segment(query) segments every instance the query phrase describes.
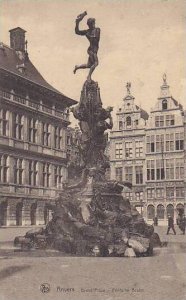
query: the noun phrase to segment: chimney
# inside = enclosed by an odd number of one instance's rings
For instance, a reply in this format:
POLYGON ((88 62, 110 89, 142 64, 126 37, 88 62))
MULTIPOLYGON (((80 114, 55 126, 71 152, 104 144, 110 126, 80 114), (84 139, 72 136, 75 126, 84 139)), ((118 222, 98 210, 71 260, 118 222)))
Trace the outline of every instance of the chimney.
POLYGON ((23 29, 19 27, 9 30, 10 34, 10 47, 17 51, 25 52, 25 32, 27 32, 23 29))

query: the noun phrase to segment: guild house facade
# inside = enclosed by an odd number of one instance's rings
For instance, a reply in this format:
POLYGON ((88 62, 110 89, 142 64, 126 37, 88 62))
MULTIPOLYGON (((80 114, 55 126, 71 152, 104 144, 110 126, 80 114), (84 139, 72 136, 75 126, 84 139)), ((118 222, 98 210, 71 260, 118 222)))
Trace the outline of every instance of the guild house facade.
POLYGON ((143 215, 147 221, 152 222, 154 216, 157 216, 161 225, 167 223, 167 215, 170 214, 174 217, 175 221, 180 211, 184 211, 185 196, 184 177, 184 118, 184 113, 182 105, 171 96, 167 82, 166 74, 163 77, 163 83, 160 89, 160 95, 155 106, 151 111, 149 117, 138 106, 134 105, 134 99, 129 93, 124 99, 123 107, 117 112, 117 126, 111 134, 111 175, 113 179, 117 179, 131 181, 133 186, 131 191, 125 189, 124 194, 137 208, 143 215))
POLYGON ((117 115, 117 119, 114 130, 110 134, 110 167, 111 179, 115 179, 121 181, 127 181, 132 183, 133 188, 132 190, 125 188, 124 191, 124 196, 130 200, 130 202, 136 206, 136 208, 142 212, 145 202, 145 175, 144 177, 145 169, 145 128, 148 117, 148 113, 135 104, 135 98, 131 94, 131 84, 127 82, 127 94, 124 98, 122 107, 118 109, 117 115))
POLYGON ((69 119, 69 107, 77 102, 67 97, 47 83, 31 62, 28 55, 27 48, 27 41, 25 41, 25 35, 26 31, 19 27, 14 29, 10 30, 10 47, 0 42, 0 224, 5 226, 18 225, 37 225, 47 223, 49 216, 49 211, 47 207, 47 203, 52 202, 62 188, 62 183, 67 179, 67 126, 70 124, 69 119))

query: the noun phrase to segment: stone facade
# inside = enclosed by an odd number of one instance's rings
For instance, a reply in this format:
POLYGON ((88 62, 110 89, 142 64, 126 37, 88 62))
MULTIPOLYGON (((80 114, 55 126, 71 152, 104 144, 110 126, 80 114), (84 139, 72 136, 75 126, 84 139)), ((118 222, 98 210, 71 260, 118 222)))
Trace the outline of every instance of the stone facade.
POLYGON ((184 206, 184 116, 183 107, 171 96, 168 85, 166 81, 166 76, 164 76, 162 85, 160 91, 160 96, 155 106, 152 110, 145 130, 146 132, 146 162, 147 178, 146 183, 147 201, 146 205, 147 213, 147 219, 151 219, 157 214, 160 223, 166 223, 167 215, 170 214, 176 219, 180 210, 183 210, 184 206))
POLYGON ((144 115, 144 111, 134 104, 134 98, 129 94, 125 97, 123 107, 117 113, 117 120, 116 127, 111 134, 111 179, 130 180, 134 186, 131 191, 124 191, 125 196, 137 207, 141 206, 141 211, 146 219, 151 223, 156 214, 160 224, 166 224, 167 220, 167 214, 171 214, 176 219, 179 212, 183 210, 184 206, 184 117, 183 107, 170 95, 169 88, 166 79, 166 75, 164 75, 159 97, 155 107, 151 110, 149 118, 144 115))
POLYGON ((132 190, 125 188, 124 192, 124 196, 130 199, 131 203, 135 205, 137 209, 142 213, 145 202, 145 156, 145 131, 146 121, 148 117, 147 113, 135 104, 135 98, 132 96, 129 88, 130 84, 128 82, 127 87, 127 94, 123 101, 122 107, 118 109, 117 116, 117 120, 114 128, 110 134, 110 151, 111 179, 115 179, 121 181, 127 181, 131 182, 133 186, 132 190))
POLYGON ((37 225, 46 223, 50 216, 50 212, 47 207, 48 203, 53 202, 59 191, 62 191, 62 184, 67 178, 67 126, 70 125, 68 107, 77 102, 65 96, 48 84, 33 65, 30 60, 25 45, 19 45, 24 42, 25 31, 19 27, 10 31, 11 35, 11 48, 1 43, 0 54, 1 58, 0 63, 0 224, 5 226, 18 225, 37 225), (19 38, 19 43, 15 41, 19 38))

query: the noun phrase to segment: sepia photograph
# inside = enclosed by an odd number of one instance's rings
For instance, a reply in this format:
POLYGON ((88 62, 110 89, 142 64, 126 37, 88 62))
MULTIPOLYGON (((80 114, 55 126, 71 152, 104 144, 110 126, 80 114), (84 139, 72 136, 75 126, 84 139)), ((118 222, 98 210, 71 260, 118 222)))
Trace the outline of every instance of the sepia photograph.
POLYGON ((186 0, 0 0, 0 300, 182 300, 186 299, 186 139, 186 0))

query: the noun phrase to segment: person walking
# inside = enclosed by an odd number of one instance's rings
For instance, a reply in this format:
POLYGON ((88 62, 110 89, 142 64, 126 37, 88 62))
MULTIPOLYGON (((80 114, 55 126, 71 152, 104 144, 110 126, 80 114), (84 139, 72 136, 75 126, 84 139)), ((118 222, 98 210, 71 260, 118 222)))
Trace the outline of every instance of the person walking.
POLYGON ((185 215, 183 215, 180 220, 179 227, 183 234, 185 235, 186 220, 186 219, 185 215))
POLYGON ((172 229, 174 233, 175 236, 176 234, 176 232, 174 226, 174 222, 173 218, 169 213, 168 218, 168 223, 167 236, 169 233, 170 229, 172 229))
POLYGON ((156 216, 153 218, 154 226, 158 226, 158 217, 156 216))

